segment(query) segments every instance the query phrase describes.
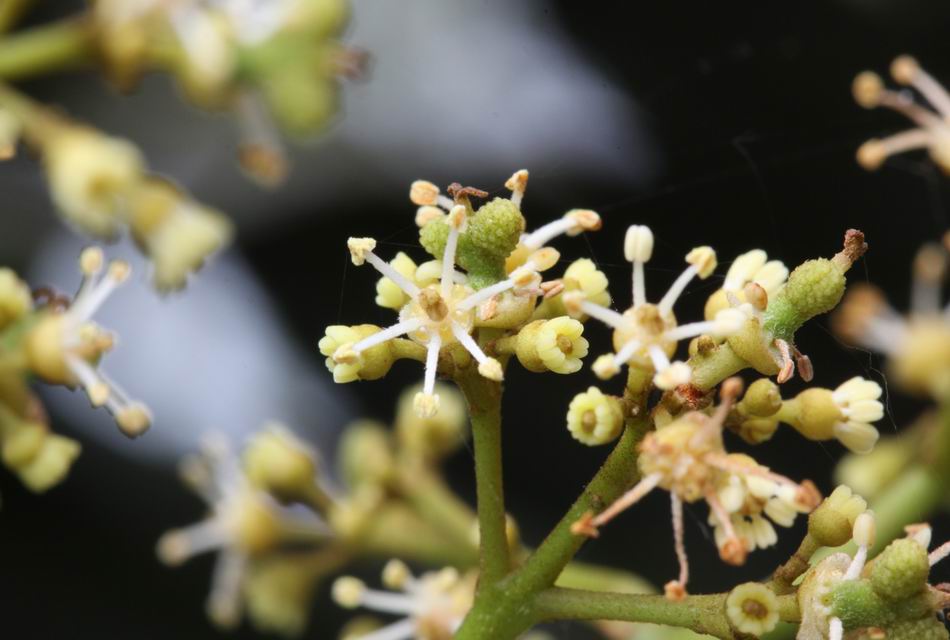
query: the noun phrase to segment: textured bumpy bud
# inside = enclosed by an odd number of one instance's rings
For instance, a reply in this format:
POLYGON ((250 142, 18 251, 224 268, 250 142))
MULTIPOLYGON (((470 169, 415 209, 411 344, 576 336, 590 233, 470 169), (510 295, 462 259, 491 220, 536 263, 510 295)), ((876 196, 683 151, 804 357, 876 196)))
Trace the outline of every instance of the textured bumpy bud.
POLYGON ((530 323, 519 332, 516 345, 516 354, 521 364, 527 369, 537 372, 550 371, 562 374, 574 373, 582 367, 582 359, 588 353, 588 342, 583 336, 583 324, 576 320, 563 316, 549 320, 540 320, 530 323))
POLYGON ((943 622, 932 615, 921 619, 910 621, 901 621, 887 627, 886 632, 886 640, 948 640, 948 631, 943 622))
POLYGON ((777 597, 772 590, 760 583, 749 582, 735 587, 730 593, 726 601, 726 613, 730 622, 738 631, 758 637, 773 630, 779 621, 779 605, 777 597))
POLYGON ((567 416, 567 426, 572 436, 577 440, 587 445, 592 446, 604 444, 614 440, 620 435, 624 425, 623 410, 619 399, 602 393, 598 388, 592 386, 585 392, 576 395, 569 405, 567 416))
POLYGON ((810 515, 808 522, 808 532, 821 546, 834 547, 842 545, 851 540, 855 522, 860 515, 867 510, 867 502, 859 496, 855 495, 849 487, 841 484, 810 515))
POLYGON ((903 600, 921 592, 926 588, 930 566, 926 549, 913 539, 904 538, 893 541, 870 563, 866 570, 867 575, 875 592, 882 598, 892 601, 903 600))
POLYGON ((776 337, 786 340, 791 340, 796 330, 807 320, 834 308, 844 294, 846 282, 843 269, 834 260, 824 259, 808 260, 792 272, 785 287, 769 305, 766 311, 764 327, 776 337))
MULTIPOLYGON (((475 290, 505 279, 505 260, 517 246, 519 238, 525 227, 524 219, 517 206, 507 199, 497 198, 480 207, 467 221, 467 228, 458 238, 457 263, 468 272, 469 283, 475 290)), ((445 217, 428 220, 420 230, 420 243, 435 258, 442 258, 450 230, 445 217)))

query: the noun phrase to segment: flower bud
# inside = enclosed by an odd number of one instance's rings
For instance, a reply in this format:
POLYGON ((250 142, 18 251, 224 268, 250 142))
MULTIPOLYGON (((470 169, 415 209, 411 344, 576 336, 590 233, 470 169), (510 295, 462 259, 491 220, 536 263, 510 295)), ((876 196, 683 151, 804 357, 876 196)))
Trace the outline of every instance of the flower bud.
POLYGON ((596 387, 591 386, 587 391, 576 395, 569 405, 567 416, 567 426, 572 436, 577 440, 589 446, 594 446, 607 443, 617 438, 623 430, 624 423, 623 410, 620 400, 612 396, 605 395, 596 387))
POLYGON ((265 632, 276 632, 287 636, 298 635, 305 629, 312 602, 313 592, 318 578, 306 563, 291 555, 283 556, 269 556, 251 563, 244 581, 244 595, 249 617, 256 628, 265 632))
POLYGON ((527 369, 536 372, 551 371, 562 374, 574 373, 582 367, 582 359, 588 353, 588 341, 582 337, 583 325, 579 321, 565 316, 548 320, 538 320, 527 325, 517 334, 516 353, 520 363, 527 369))
POLYGON ((141 177, 144 167, 144 160, 136 147, 126 140, 106 136, 88 128, 77 126, 65 126, 48 132, 43 141, 43 159, 53 201, 67 219, 88 233, 103 237, 115 236, 119 225, 119 207, 128 191, 141 177))
POLYGON ((859 496, 854 494, 850 488, 845 485, 840 485, 810 514, 808 522, 808 532, 820 545, 830 547, 840 546, 851 540, 855 523, 859 515, 865 512, 867 508, 867 502, 859 496))
POLYGON ((760 583, 751 582, 739 585, 730 592, 726 600, 726 614, 731 624, 740 632, 758 637, 773 630, 779 621, 779 605, 777 597, 771 589, 760 583))
POLYGON ((293 500, 309 494, 316 481, 317 467, 314 452, 285 427, 279 424, 270 424, 252 437, 244 452, 244 466, 246 474, 252 484, 285 500, 293 500))
POLYGON ((427 418, 420 417, 415 410, 413 400, 420 387, 416 386, 403 392, 398 403, 395 424, 395 433, 402 449, 422 457, 427 460, 438 460, 452 453, 464 444, 467 432, 468 420, 464 401, 461 395, 454 387, 437 383, 435 393, 440 399, 440 409, 434 416, 427 418))
POLYGON ((778 386, 768 378, 761 378, 749 386, 742 400, 738 405, 739 410, 745 414, 757 417, 769 417, 777 413, 782 406, 782 399, 778 386))
POLYGON ((232 232, 231 224, 222 214, 190 199, 173 185, 160 179, 150 178, 141 182, 129 197, 128 213, 131 232, 136 242, 150 258, 154 267, 153 278, 156 287, 162 291, 178 289, 184 286, 189 275, 198 270, 211 255, 222 248, 230 239, 232 232))
POLYGON ((15 468, 16 473, 26 487, 37 493, 46 491, 61 482, 65 477, 81 450, 79 443, 71 439, 53 434, 47 434, 43 441, 42 445, 29 462, 15 468))
POLYGON ((777 338, 791 340, 795 332, 804 322, 813 317, 829 311, 837 305, 844 293, 846 282, 843 268, 836 261, 821 258, 806 261, 792 272, 785 287, 769 304, 765 313, 764 328, 777 338))
POLYGON ((355 487, 362 485, 384 485, 390 479, 395 468, 395 463, 390 436, 387 430, 381 425, 372 421, 359 421, 346 427, 341 436, 337 456, 340 471, 348 486, 355 487))
POLYGON ((0 329, 7 327, 13 322, 32 310, 33 306, 32 296, 29 287, 21 280, 17 276, 13 269, 5 268, 0 268, 0 329))
MULTIPOLYGON (((376 290, 377 294, 375 300, 376 304, 382 307, 397 310, 401 309, 411 298, 392 280, 383 276, 376 284, 376 290)), ((417 265, 405 252, 398 252, 390 264, 397 272, 411 281, 415 279, 417 265)))
POLYGON ((365 324, 352 326, 336 325, 327 327, 325 336, 319 342, 320 353, 327 357, 325 363, 337 383, 345 383, 357 380, 374 380, 385 376, 388 372, 395 360, 391 350, 391 342, 385 342, 365 350, 358 354, 348 354, 344 347, 350 347, 357 342, 380 331, 378 326, 365 324))
POLYGON ((914 540, 907 538, 892 541, 867 567, 865 571, 874 590, 881 598, 892 601, 903 600, 923 591, 926 587, 930 568, 927 551, 914 540))

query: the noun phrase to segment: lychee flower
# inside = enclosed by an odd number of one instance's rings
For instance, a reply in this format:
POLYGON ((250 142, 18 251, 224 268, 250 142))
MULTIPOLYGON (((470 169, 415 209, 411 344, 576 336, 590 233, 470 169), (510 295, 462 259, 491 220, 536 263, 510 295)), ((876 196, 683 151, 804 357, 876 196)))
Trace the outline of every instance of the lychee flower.
POLYGON ((740 584, 730 592, 726 600, 726 613, 731 624, 740 632, 754 636, 759 637, 773 630, 779 621, 779 602, 774 592, 762 583, 753 583, 740 584))
POLYGON ((748 300, 745 291, 748 284, 755 284, 764 291, 768 299, 774 297, 786 283, 789 273, 788 268, 779 260, 768 260, 766 252, 760 249, 754 249, 737 257, 728 270, 722 287, 710 296, 705 307, 705 318, 712 321, 718 312, 729 307, 753 301, 748 300))
POLYGON ((684 544, 683 505, 705 499, 716 522, 723 527, 717 543, 721 559, 729 564, 740 565, 744 563, 752 542, 767 541, 764 532, 754 531, 753 540, 746 541, 734 525, 731 511, 741 514, 744 506, 761 504, 760 512, 775 498, 779 499, 769 510, 780 519, 788 518, 788 512, 808 512, 819 502, 812 484, 806 482, 800 485, 763 467, 750 458, 736 458, 726 453, 722 437, 723 423, 741 389, 741 381, 733 377, 722 384, 721 403, 711 416, 701 412, 690 412, 646 435, 639 447, 638 466, 642 477, 637 484, 597 516, 588 513, 571 526, 575 534, 597 537, 599 528, 636 503, 656 487, 669 491, 671 499, 675 551, 680 565, 679 577, 665 586, 667 598, 678 600, 685 596, 688 577, 688 562, 684 544))
POLYGON ((906 390, 915 393, 940 395, 950 389, 950 304, 944 306, 941 302, 942 289, 947 265, 947 254, 944 248, 936 244, 927 244, 920 249, 914 263, 914 272, 911 290, 911 308, 908 316, 902 316, 888 303, 880 290, 870 285, 859 286, 848 292, 833 320, 835 331, 854 344, 889 356, 888 366, 893 379, 906 390))
POLYGON ((882 393, 881 387, 875 382, 857 376, 836 387, 832 396, 846 421, 837 422, 834 427, 834 436, 852 451, 859 453, 869 452, 877 441, 879 436, 877 429, 871 423, 883 418, 883 404, 878 400, 882 393))
POLYGON ((614 330, 613 340, 615 353, 602 356, 595 361, 592 369, 603 380, 618 374, 624 364, 651 369, 655 372, 654 383, 662 389, 670 389, 689 382, 691 373, 687 363, 670 361, 680 340, 706 334, 723 337, 739 330, 745 321, 745 315, 735 309, 726 309, 717 314, 714 320, 678 325, 672 310, 675 303, 690 281, 698 275, 703 280, 712 274, 716 266, 715 252, 709 247, 694 248, 686 257, 687 268, 676 280, 660 301, 655 304, 647 302, 645 288, 644 265, 652 257, 653 235, 648 227, 634 225, 628 229, 625 241, 625 256, 633 265, 633 306, 622 314, 590 301, 579 291, 566 292, 562 298, 565 306, 573 316, 585 314, 603 322, 614 330))
POLYGON ((133 400, 97 366, 98 360, 113 347, 116 338, 92 321, 92 317, 115 289, 127 279, 130 273, 130 266, 123 261, 113 261, 103 270, 103 253, 99 248, 91 247, 82 252, 79 263, 83 276, 81 285, 71 304, 65 310, 53 308, 42 313, 25 338, 26 362, 32 373, 48 383, 82 387, 93 406, 104 406, 112 414, 122 432, 131 437, 141 435, 150 425, 151 417, 147 407, 133 400))
POLYGON ((249 563, 279 549, 281 545, 322 543, 333 537, 332 529, 312 511, 302 508, 283 506, 267 493, 253 486, 243 471, 239 457, 233 453, 225 440, 218 438, 207 441, 201 457, 187 460, 181 469, 185 480, 208 505, 210 512, 205 519, 193 525, 167 532, 158 541, 157 552, 160 559, 168 565, 176 566, 197 555, 211 551, 218 552, 211 591, 207 602, 208 614, 216 624, 227 627, 238 624, 242 607, 242 593, 249 563))
POLYGON ((802 617, 796 640, 843 640, 844 628, 842 620, 833 614, 833 609, 828 601, 833 589, 842 582, 853 581, 859 578, 867 560, 868 549, 874 543, 875 525, 873 515, 869 512, 864 512, 855 519, 853 530, 853 539, 858 548, 853 558, 843 553, 836 553, 823 559, 808 573, 798 592, 799 605, 802 617))
POLYGON ((561 374, 570 374, 579 371, 582 366, 582 358, 588 354, 588 342, 583 336, 584 325, 577 320, 565 316, 561 316, 550 320, 537 320, 527 325, 518 333, 516 345, 516 354, 521 364, 531 371, 539 372, 550 371, 561 374))
MULTIPOLYGON (((426 287, 439 279, 442 269, 440 261, 430 261, 417 266, 415 262, 404 252, 398 252, 396 256, 390 263, 393 268, 407 279, 412 281, 419 287, 426 287)), ((397 284, 387 277, 382 277, 377 283, 376 288, 377 294, 375 302, 380 306, 398 311, 410 301, 409 297, 397 284)), ((461 284, 465 282, 464 275, 455 273, 455 281, 461 284)))
POLYGON ((591 386, 587 391, 576 395, 569 405, 567 416, 567 427, 572 436, 577 440, 587 445, 592 446, 604 444, 617 438, 623 430, 624 422, 623 410, 619 399, 602 393, 599 388, 591 386))
POLYGON ((742 454, 728 454, 726 463, 735 471, 720 477, 716 494, 724 512, 728 514, 729 522, 721 521, 722 513, 710 511, 709 522, 714 528, 714 538, 718 548, 723 549, 728 543, 730 528, 741 539, 745 548, 749 552, 770 547, 779 539, 772 522, 786 528, 793 526, 797 514, 809 512, 814 505, 810 499, 803 499, 802 487, 779 476, 775 476, 749 456, 742 454))
POLYGON ((907 93, 885 89, 881 77, 870 71, 863 72, 856 77, 853 84, 854 98, 859 105, 868 109, 883 106, 902 114, 915 124, 915 128, 881 139, 873 139, 865 143, 858 149, 857 160, 865 169, 872 170, 879 168, 889 156, 917 149, 926 149, 936 164, 945 172, 950 172, 950 94, 910 56, 903 55, 894 60, 890 69, 893 79, 900 85, 912 87, 932 106, 932 110, 915 102, 912 96, 907 93))
POLYGON ((370 589, 360 580, 347 576, 337 579, 332 588, 333 599, 341 606, 350 609, 362 607, 381 613, 402 616, 399 620, 369 633, 357 637, 361 640, 411 640, 415 638, 451 638, 461 624, 472 604, 475 584, 475 575, 460 576, 456 569, 448 568, 414 577, 403 562, 394 559, 385 566, 383 573, 383 581, 388 591, 370 589))

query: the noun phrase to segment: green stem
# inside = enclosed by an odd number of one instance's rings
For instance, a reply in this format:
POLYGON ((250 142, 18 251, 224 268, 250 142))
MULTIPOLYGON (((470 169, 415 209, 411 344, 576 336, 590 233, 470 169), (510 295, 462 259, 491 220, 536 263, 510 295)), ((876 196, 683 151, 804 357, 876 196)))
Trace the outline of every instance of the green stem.
POLYGON ((62 69, 80 67, 91 60, 93 51, 92 31, 86 21, 79 19, 69 19, 29 29, 0 39, 0 80, 18 80, 62 69))
MULTIPOLYGON (((666 625, 689 629, 698 633, 711 635, 726 640, 732 640, 737 637, 728 620, 725 611, 725 600, 729 594, 691 595, 680 601, 674 602, 661 595, 624 594, 557 588, 552 588, 538 594, 536 601, 536 613, 540 621, 551 620, 615 620, 666 625)), ((783 620, 796 621, 800 618, 795 596, 779 596, 779 613, 783 620)))
POLYGON ((798 548, 791 558, 776 569, 769 585, 777 594, 789 593, 793 591, 793 584, 797 578, 807 571, 810 565, 810 560, 820 546, 810 534, 806 534, 798 548))
POLYGON ((723 343, 707 354, 697 355, 690 358, 689 363, 692 368, 691 385, 702 391, 708 391, 727 378, 750 366, 748 362, 737 355, 728 343, 723 343))
POLYGON ((422 465, 411 465, 400 471, 399 483, 400 489, 422 518, 438 527, 458 544, 474 548, 473 531, 475 516, 467 504, 460 500, 440 478, 422 465))
POLYGON ((533 604, 538 593, 552 586, 586 539, 571 532, 571 525, 589 511, 600 511, 610 504, 637 480, 636 447, 649 425, 649 420, 643 417, 629 421, 622 437, 601 468, 578 499, 539 547, 518 570, 492 588, 480 591, 472 608, 456 635, 456 640, 468 640, 488 638, 499 640, 515 637, 530 627, 536 620, 533 604))
POLYGON ((481 376, 473 367, 459 375, 457 383, 466 398, 471 422, 474 449, 480 548, 480 571, 479 588, 483 589, 502 579, 509 571, 510 563, 503 489, 501 434, 501 385, 481 376))

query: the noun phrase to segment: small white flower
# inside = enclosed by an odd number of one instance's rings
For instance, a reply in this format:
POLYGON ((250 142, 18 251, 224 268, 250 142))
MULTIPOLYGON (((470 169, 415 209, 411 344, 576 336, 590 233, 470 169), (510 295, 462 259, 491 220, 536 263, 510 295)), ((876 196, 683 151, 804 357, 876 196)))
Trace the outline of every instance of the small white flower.
POLYGON ((877 429, 870 424, 883 418, 883 405, 878 399, 882 393, 881 387, 875 382, 858 377, 854 377, 837 387, 831 396, 838 406, 845 420, 836 424, 834 428, 835 437, 853 452, 866 453, 872 450, 879 437, 877 429))
POLYGON ((474 576, 460 576, 455 569, 449 568, 415 577, 401 561, 390 561, 383 570, 383 583, 393 591, 372 590, 359 580, 348 576, 337 579, 332 588, 333 598, 339 605, 348 608, 362 607, 378 612, 402 617, 393 623, 359 637, 362 640, 411 640, 415 638, 450 638, 461 624, 472 603, 475 583, 474 576))
POLYGON ((332 537, 332 529, 310 509, 282 506, 267 493, 252 486, 241 467, 240 459, 231 450, 226 440, 215 437, 206 441, 203 456, 186 460, 181 469, 185 480, 208 505, 210 512, 205 519, 193 525, 165 533, 158 542, 157 551, 159 558, 168 565, 176 566, 196 555, 211 551, 218 551, 212 586, 207 605, 209 616, 221 626, 234 626, 241 616, 241 596, 249 561, 275 550, 283 543, 321 543, 332 537))
POLYGON ((587 299, 582 291, 564 292, 563 301, 568 312, 575 316, 588 315, 601 321, 614 329, 613 343, 616 351, 608 357, 599 357, 594 366, 595 374, 605 379, 617 374, 623 364, 650 367, 655 371, 654 383, 664 390, 689 382, 689 371, 686 363, 669 361, 679 341, 703 334, 725 337, 742 328, 746 318, 737 310, 727 309, 709 321, 678 325, 671 309, 690 281, 697 276, 704 279, 710 276, 716 267, 716 253, 709 247, 698 247, 688 253, 685 260, 689 265, 657 304, 647 303, 645 289, 644 265, 652 255, 654 241, 652 232, 647 226, 633 225, 627 231, 624 248, 626 258, 633 263, 633 306, 622 314, 587 299))

